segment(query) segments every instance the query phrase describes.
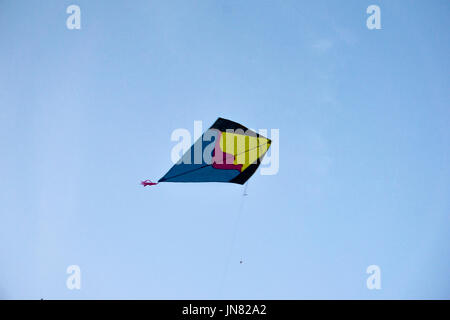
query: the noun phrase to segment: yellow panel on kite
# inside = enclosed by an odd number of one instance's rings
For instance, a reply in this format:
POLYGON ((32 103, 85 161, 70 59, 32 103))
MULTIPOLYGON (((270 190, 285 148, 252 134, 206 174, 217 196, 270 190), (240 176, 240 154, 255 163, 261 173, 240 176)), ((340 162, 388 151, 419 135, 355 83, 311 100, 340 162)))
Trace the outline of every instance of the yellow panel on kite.
POLYGON ((232 154, 235 158, 234 163, 235 165, 242 164, 241 173, 250 165, 254 163, 266 153, 270 146, 270 140, 266 138, 233 133, 227 132, 223 132, 220 139, 220 147, 224 153, 232 154))

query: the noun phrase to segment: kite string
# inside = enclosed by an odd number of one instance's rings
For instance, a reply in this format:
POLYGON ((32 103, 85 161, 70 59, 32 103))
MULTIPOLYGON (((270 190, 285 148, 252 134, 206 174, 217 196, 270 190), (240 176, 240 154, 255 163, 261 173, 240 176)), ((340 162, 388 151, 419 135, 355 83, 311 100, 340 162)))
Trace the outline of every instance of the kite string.
POLYGON ((223 276, 221 281, 220 288, 220 295, 222 295, 223 291, 223 287, 228 274, 228 271, 232 255, 236 240, 239 223, 240 220, 242 215, 244 204, 245 196, 247 196, 247 192, 248 182, 247 182, 244 188, 237 215, 234 223, 232 235, 231 243, 229 251, 223 276))

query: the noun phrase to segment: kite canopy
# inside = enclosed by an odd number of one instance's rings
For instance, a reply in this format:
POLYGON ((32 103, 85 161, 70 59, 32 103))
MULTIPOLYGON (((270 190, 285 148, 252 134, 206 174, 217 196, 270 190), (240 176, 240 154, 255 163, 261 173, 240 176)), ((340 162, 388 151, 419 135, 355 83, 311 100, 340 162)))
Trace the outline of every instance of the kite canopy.
POLYGON ((258 134, 251 130, 235 122, 222 118, 218 118, 214 124, 200 137, 182 157, 158 182, 227 182, 239 184, 244 184, 254 173, 260 164, 262 159, 270 146, 271 140, 258 134))

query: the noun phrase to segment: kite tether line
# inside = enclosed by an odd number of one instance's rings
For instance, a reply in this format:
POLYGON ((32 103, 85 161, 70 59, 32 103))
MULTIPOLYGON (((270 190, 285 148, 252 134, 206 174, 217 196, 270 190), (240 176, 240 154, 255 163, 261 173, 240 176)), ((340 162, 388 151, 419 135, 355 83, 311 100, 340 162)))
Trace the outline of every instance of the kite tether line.
MULTIPOLYGON (((231 243, 229 251, 227 258, 223 276, 222 277, 220 285, 220 290, 219 294, 222 295, 223 287, 227 277, 231 258, 233 253, 237 236, 237 233, 243 210, 245 198, 248 194, 247 192, 248 186, 248 181, 245 185, 241 200, 232 231, 232 236, 231 243)), ((239 263, 242 264, 243 262, 242 256, 239 263)))

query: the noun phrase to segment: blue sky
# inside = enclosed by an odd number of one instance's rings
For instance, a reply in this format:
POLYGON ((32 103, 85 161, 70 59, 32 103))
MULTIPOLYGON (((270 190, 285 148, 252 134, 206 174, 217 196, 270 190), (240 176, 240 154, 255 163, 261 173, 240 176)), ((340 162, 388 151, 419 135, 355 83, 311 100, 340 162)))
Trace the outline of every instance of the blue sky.
POLYGON ((0 298, 61 299, 225 299, 374 299, 449 298, 450 128, 448 1, 132 1, 0 1, 0 146, 0 298), (232 184, 162 184, 148 189, 138 185, 141 179, 158 179, 171 167, 172 131, 178 128, 193 130, 193 120, 202 120, 206 128, 220 115, 253 128, 280 129, 280 169, 277 175, 263 176, 258 172, 251 178, 241 217, 236 224, 244 187, 232 184), (381 268, 382 290, 366 289, 366 268, 373 263, 381 268), (81 7, 81 30, 66 29, 67 7, 73 3, 81 7), (366 8, 372 4, 380 5, 382 30, 368 30, 366 8), (67 266, 80 265, 82 290, 67 290, 67 266))

